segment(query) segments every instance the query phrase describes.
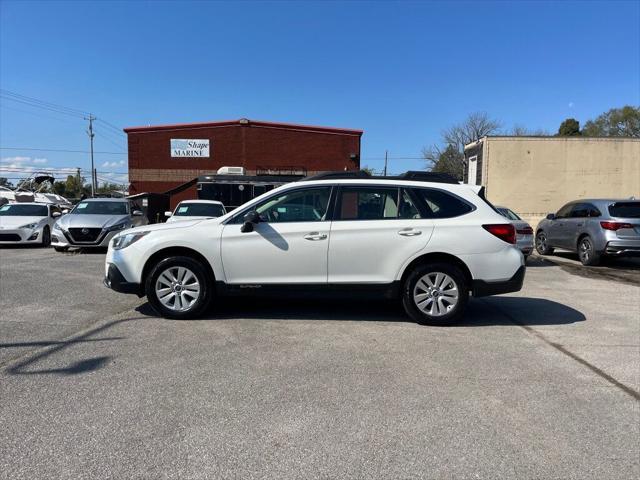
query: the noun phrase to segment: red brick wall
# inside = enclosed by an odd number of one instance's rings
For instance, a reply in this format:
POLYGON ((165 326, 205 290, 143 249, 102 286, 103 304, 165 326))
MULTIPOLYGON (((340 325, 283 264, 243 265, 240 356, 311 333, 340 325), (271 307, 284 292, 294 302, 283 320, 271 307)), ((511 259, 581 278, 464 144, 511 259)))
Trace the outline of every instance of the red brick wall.
POLYGON ((259 167, 279 167, 293 166, 304 167, 310 172, 359 169, 360 133, 349 131, 344 132, 291 126, 229 123, 224 125, 196 125, 128 130, 130 193, 153 192, 164 192, 188 181, 201 174, 214 173, 222 166, 244 166, 248 173, 259 167), (172 158, 170 154, 170 139, 210 139, 210 158, 172 158), (356 161, 350 158, 352 154, 356 155, 356 161))

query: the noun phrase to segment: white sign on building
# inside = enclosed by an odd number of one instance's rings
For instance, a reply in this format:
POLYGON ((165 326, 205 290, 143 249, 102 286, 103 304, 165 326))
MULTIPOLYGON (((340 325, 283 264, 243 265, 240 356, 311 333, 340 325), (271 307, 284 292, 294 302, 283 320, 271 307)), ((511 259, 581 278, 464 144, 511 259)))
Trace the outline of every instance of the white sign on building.
POLYGON ((198 157, 207 158, 210 156, 209 149, 209 139, 170 139, 171 147, 171 157, 198 157))

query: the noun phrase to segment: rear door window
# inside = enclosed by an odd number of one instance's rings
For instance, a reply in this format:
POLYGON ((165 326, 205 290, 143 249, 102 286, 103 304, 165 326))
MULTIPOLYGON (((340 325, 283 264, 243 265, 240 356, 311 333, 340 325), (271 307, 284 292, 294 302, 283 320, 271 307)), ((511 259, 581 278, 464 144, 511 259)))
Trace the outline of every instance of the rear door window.
POLYGON ((640 218, 640 202, 634 201, 636 202, 617 202, 613 204, 608 207, 609 213, 612 217, 629 218, 640 218))
POLYGON ((343 220, 372 220, 395 219, 399 218, 399 189, 391 187, 348 187, 341 187, 338 205, 338 219, 343 220))
POLYGON ((456 217, 464 215, 474 210, 473 206, 460 198, 442 190, 417 188, 412 190, 422 202, 427 212, 429 218, 439 219, 456 217))

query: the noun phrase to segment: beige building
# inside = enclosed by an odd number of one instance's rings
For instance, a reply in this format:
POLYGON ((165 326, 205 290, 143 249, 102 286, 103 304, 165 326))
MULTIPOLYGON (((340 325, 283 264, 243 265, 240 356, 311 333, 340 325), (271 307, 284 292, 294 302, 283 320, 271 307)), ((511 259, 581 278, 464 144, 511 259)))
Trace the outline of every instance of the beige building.
POLYGON ((541 218, 551 212, 555 212, 568 201, 583 198, 627 198, 633 196, 640 199, 640 139, 615 137, 603 138, 561 137, 522 137, 490 136, 465 146, 465 158, 466 166, 464 182, 485 186, 487 198, 496 205, 507 206, 535 227, 541 218))

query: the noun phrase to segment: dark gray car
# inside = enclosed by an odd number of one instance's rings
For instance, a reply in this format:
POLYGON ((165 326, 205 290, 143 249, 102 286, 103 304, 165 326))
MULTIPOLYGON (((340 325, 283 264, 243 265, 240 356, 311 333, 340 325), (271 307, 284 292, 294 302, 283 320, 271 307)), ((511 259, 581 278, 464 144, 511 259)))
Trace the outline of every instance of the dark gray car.
POLYGON ((597 265, 603 256, 623 256, 640 255, 640 201, 633 199, 585 199, 571 202, 562 207, 557 213, 548 215, 537 227, 535 243, 536 249, 541 255, 551 254, 556 248, 577 252, 580 260, 585 265, 597 265))
POLYGON ((71 247, 91 248, 100 247, 107 247, 112 237, 122 230, 147 224, 148 220, 136 206, 126 199, 100 198, 92 198, 80 201, 68 214, 61 217, 54 225, 52 233, 51 244, 57 251, 64 251, 71 247))

